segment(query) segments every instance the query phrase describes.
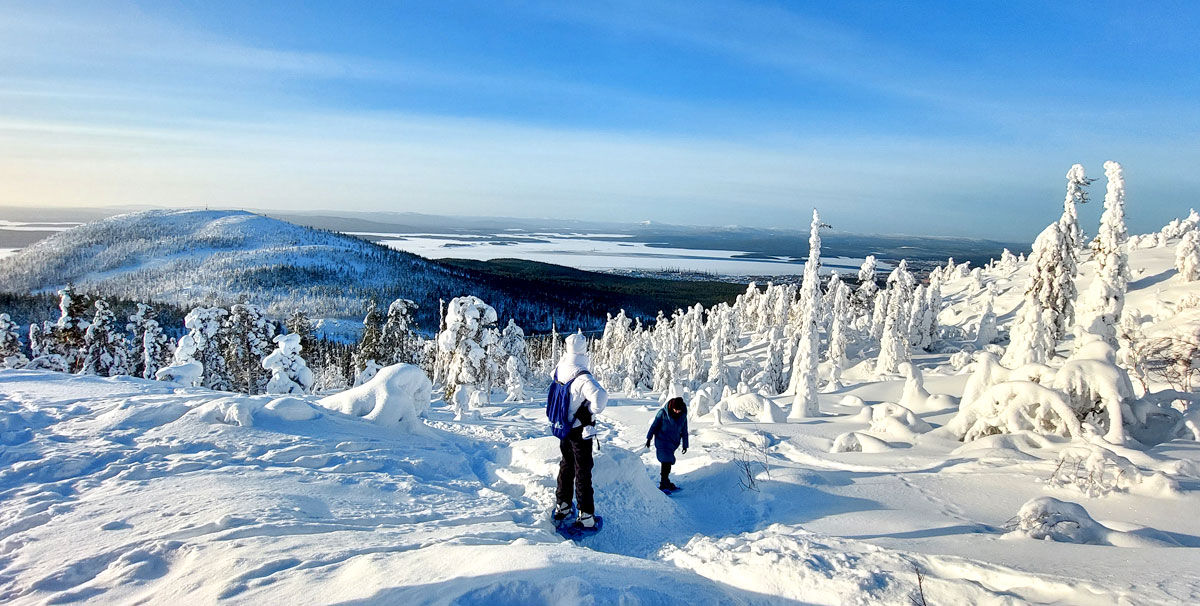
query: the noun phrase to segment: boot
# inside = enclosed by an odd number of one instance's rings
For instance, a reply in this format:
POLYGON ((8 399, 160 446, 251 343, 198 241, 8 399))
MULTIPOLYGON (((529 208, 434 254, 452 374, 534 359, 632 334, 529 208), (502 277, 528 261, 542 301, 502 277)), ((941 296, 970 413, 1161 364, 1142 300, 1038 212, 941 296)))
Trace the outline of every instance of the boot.
POLYGON ((581 512, 578 517, 577 522, 581 527, 588 529, 595 527, 595 519, 592 513, 583 513, 581 512))
POLYGON ((572 503, 558 503, 553 512, 553 520, 556 522, 560 522, 566 519, 572 512, 572 503))

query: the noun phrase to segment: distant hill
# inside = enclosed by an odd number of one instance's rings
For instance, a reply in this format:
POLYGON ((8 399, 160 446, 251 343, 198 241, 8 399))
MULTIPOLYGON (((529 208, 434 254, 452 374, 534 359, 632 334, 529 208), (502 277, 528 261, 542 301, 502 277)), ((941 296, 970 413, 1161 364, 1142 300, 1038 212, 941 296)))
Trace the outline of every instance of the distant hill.
POLYGON ((361 320, 366 299, 376 298, 382 308, 397 297, 411 298, 420 304, 419 326, 429 333, 437 324, 438 300, 472 293, 496 307, 503 321, 511 317, 528 330, 548 330, 552 320, 563 330, 600 327, 607 312, 622 306, 639 315, 653 316, 660 307, 652 294, 635 298, 607 290, 612 284, 590 285, 575 272, 572 281, 539 282, 536 274, 490 271, 485 267, 452 266, 391 249, 351 236, 305 227, 243 211, 153 210, 115 216, 57 233, 0 262, 0 289, 9 292, 48 292, 72 281, 81 291, 131 299, 160 301, 185 306, 250 302, 263 306, 268 313, 280 319, 300 308, 314 318, 325 319, 327 333, 351 333, 361 320))

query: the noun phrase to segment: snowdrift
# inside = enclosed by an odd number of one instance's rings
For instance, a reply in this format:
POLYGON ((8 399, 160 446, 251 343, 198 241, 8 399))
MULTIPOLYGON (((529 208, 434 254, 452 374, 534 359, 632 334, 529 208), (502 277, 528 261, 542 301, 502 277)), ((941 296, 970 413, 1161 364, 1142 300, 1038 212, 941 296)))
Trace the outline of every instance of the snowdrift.
POLYGON ((320 406, 354 416, 362 417, 381 426, 398 428, 408 432, 415 431, 420 425, 418 417, 428 409, 431 399, 432 385, 425 373, 418 367, 406 364, 397 364, 380 369, 372 379, 361 385, 317 401, 320 406))

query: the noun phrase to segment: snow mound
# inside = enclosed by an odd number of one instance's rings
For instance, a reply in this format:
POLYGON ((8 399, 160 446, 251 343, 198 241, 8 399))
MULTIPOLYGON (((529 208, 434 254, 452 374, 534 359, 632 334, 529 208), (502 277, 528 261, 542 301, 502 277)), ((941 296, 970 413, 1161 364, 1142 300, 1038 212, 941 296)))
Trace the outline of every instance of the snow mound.
POLYGON ((742 419, 752 419, 761 423, 784 423, 787 419, 786 413, 771 400, 757 393, 745 393, 741 394, 732 394, 722 399, 718 405, 719 409, 725 410, 742 419))
POLYGON ((431 399, 432 383, 419 367, 407 364, 397 364, 382 368, 372 379, 363 384, 340 393, 318 400, 317 405, 349 415, 362 417, 376 424, 389 427, 399 427, 410 432, 418 426, 418 416, 427 410, 431 399))
POLYGON ((319 414, 308 402, 294 397, 283 397, 272 400, 264 406, 264 410, 268 413, 285 421, 304 421, 316 418, 319 414))
POLYGON ((1026 502, 1020 509, 1016 517, 1010 524, 1011 531, 1004 538, 1025 538, 1070 543, 1142 548, 1171 546, 1172 542, 1154 532, 1121 531, 1110 528, 1094 520, 1084 507, 1076 503, 1063 501, 1050 497, 1039 497, 1026 502))
POLYGON ((876 453, 892 450, 892 447, 882 440, 873 436, 864 433, 856 432, 848 432, 838 436, 828 452, 833 453, 855 452, 876 453))
POLYGON ((927 433, 932 430, 932 426, 918 417, 909 409, 901 405, 890 402, 882 403, 863 407, 853 420, 869 424, 869 431, 912 441, 919 434, 927 433))

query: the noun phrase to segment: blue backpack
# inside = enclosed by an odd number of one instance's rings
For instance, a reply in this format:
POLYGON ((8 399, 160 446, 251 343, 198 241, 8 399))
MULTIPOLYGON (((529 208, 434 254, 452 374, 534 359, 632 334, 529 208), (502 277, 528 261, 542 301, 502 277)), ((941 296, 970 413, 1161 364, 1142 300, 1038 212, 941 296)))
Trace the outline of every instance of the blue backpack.
MULTIPOLYGON (((551 430, 554 436, 560 439, 565 439, 571 430, 575 419, 570 414, 570 403, 571 399, 570 386, 575 379, 582 375, 591 375, 589 371, 581 370, 565 383, 559 383, 556 370, 550 385, 547 399, 546 414, 551 426, 551 430)), ((585 400, 580 406, 576 413, 575 418, 585 414, 589 419, 579 419, 586 424, 591 424, 590 413, 585 400)))

